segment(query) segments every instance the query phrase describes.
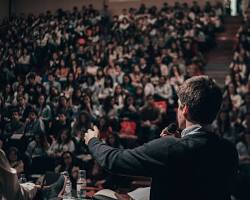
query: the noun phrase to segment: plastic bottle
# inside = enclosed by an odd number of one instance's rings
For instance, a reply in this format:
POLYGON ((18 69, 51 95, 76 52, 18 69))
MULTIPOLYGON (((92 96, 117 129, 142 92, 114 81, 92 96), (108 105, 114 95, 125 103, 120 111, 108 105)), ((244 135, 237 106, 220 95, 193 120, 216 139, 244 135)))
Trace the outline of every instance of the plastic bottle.
POLYGON ((77 197, 80 198, 85 198, 86 196, 86 172, 85 170, 81 170, 80 169, 78 178, 77 183, 77 197))
POLYGON ((69 175, 67 171, 66 171, 61 174, 65 176, 66 176, 66 184, 64 193, 63 198, 64 199, 71 199, 72 197, 72 185, 69 175))

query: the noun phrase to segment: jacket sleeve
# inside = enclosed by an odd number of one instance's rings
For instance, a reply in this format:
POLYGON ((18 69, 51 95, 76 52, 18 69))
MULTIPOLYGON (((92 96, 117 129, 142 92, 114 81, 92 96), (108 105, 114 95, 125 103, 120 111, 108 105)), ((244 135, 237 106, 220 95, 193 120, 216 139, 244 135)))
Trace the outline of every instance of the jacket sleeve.
POLYGON ((90 151, 93 156, 102 167, 109 171, 113 173, 126 175, 145 176, 151 177, 155 174, 159 174, 159 170, 167 170, 166 166, 168 158, 172 144, 177 143, 176 139, 165 138, 161 138, 150 142, 134 149, 118 149, 110 147, 100 141, 96 138, 92 138, 89 142, 88 146, 90 151))

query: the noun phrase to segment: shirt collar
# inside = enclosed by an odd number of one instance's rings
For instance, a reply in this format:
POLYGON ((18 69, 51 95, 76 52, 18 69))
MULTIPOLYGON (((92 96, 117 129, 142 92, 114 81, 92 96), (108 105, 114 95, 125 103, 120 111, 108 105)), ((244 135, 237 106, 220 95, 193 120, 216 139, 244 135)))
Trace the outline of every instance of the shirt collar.
POLYGON ((191 126, 190 126, 184 129, 181 133, 181 137, 185 137, 185 136, 197 133, 197 129, 198 130, 202 128, 202 126, 198 124, 196 124, 191 126))
POLYGON ((202 131, 201 130, 201 129, 206 132, 213 132, 213 129, 211 125, 205 125, 196 124, 192 125, 184 129, 181 133, 181 137, 184 137, 188 135, 196 134, 202 131))

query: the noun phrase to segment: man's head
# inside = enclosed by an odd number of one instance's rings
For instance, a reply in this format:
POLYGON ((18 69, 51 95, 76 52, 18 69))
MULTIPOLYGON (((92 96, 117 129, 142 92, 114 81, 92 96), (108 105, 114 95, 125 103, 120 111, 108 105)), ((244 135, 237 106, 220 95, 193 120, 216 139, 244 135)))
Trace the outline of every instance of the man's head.
POLYGON ((221 106, 222 100, 222 93, 218 85, 211 79, 206 76, 196 76, 185 81, 180 87, 178 92, 179 102, 178 100, 179 105, 178 110, 178 123, 180 128, 186 128, 186 123, 189 122, 193 124, 197 124, 206 125, 211 124, 216 117, 219 110, 221 106))
POLYGON ((20 115, 18 111, 16 110, 15 109, 12 113, 12 120, 17 121, 20 119, 20 115))
POLYGON ((64 123, 65 123, 67 118, 66 117, 66 113, 62 111, 58 113, 58 118, 59 122, 64 123))
POLYGON ((26 101, 25 96, 19 96, 18 98, 18 102, 19 106, 24 106, 26 102, 25 103, 25 99, 26 101))
POLYGON ((146 102, 148 106, 153 107, 154 105, 154 99, 153 95, 148 95, 146 98, 146 102))
POLYGON ((37 118, 38 114, 36 110, 35 109, 31 109, 29 112, 29 117, 30 121, 35 121, 37 118))
POLYGON ((36 74, 34 73, 30 73, 29 77, 28 75, 28 80, 30 84, 35 85, 36 81, 36 74))

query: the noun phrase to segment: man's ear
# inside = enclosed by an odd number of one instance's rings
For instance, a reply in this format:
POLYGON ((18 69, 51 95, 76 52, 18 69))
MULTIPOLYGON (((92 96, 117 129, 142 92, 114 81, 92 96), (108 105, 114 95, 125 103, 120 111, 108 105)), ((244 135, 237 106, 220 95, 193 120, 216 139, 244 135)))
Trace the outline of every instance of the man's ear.
POLYGON ((182 110, 183 116, 187 119, 189 113, 189 109, 188 109, 187 105, 184 105, 182 110))

